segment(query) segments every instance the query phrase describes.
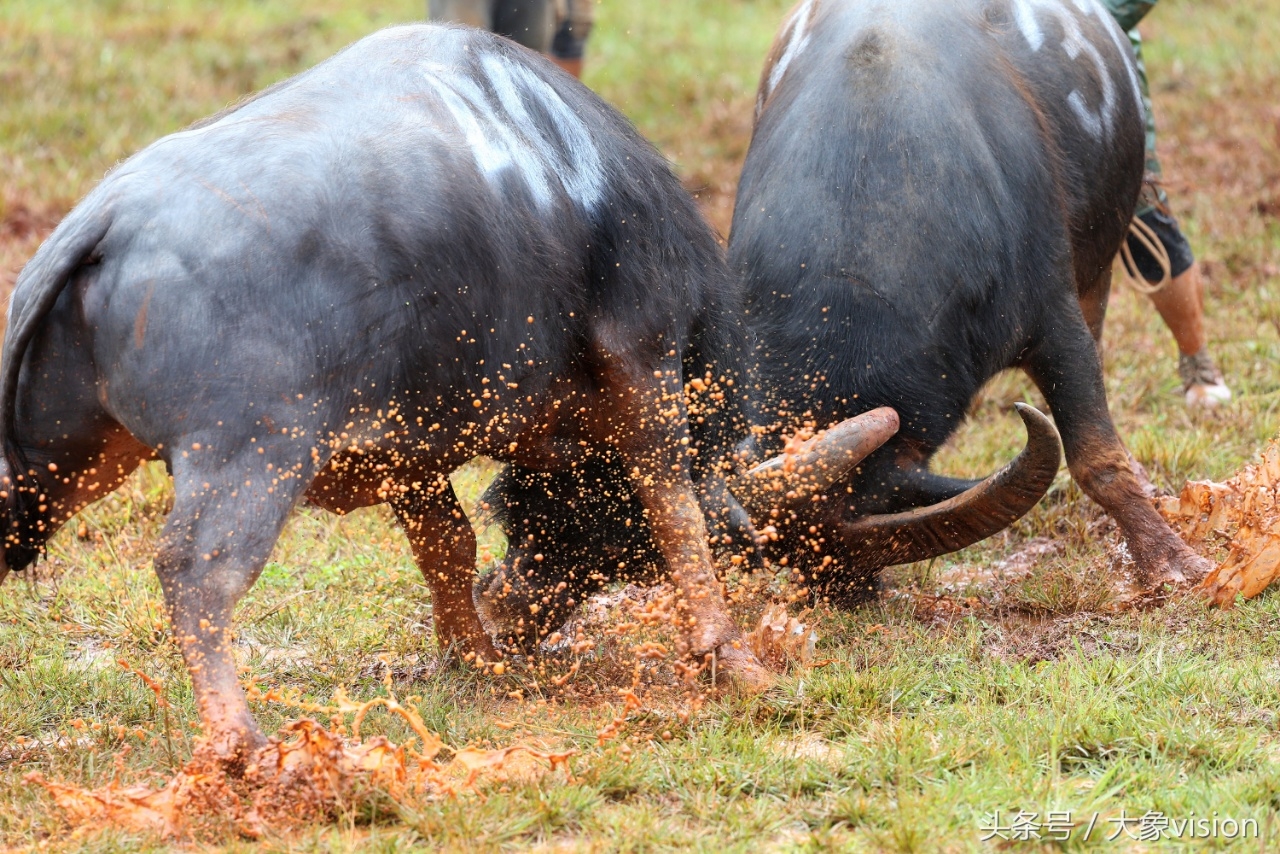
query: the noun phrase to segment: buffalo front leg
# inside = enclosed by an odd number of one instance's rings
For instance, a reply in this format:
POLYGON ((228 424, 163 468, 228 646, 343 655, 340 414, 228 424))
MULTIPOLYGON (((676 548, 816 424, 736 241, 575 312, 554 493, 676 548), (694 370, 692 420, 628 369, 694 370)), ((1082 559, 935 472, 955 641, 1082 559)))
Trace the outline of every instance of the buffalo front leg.
POLYGON ((607 402, 605 441, 618 449, 659 551, 667 564, 677 595, 675 619, 682 636, 681 654, 698 661, 711 655, 717 668, 748 690, 764 690, 773 679, 747 648, 738 627, 731 620, 712 563, 705 521, 690 475, 687 415, 678 363, 656 373, 639 369, 621 356, 605 356, 601 380, 607 402))
POLYGON ((473 598, 477 542, 474 530, 467 518, 448 479, 442 476, 438 481, 401 494, 390 502, 408 538, 416 562, 431 590, 435 630, 440 648, 468 659, 477 658, 482 662, 496 663, 500 656, 482 625, 473 598))
POLYGON ((1032 351, 1026 363, 1027 370, 1046 398, 1060 431, 1070 471, 1085 493, 1099 503, 1116 521, 1139 571, 1139 582, 1151 590, 1165 583, 1180 583, 1201 579, 1212 567, 1184 544, 1155 510, 1131 466, 1129 454, 1120 441, 1108 412, 1101 366, 1093 339, 1081 316, 1062 311, 1056 316, 1056 326, 1032 351))
POLYGON ((218 756, 233 766, 243 763, 253 750, 265 743, 264 736, 249 711, 232 653, 232 618, 235 605, 255 581, 270 554, 305 479, 275 482, 257 454, 240 466, 233 460, 218 463, 220 477, 191 465, 175 464, 175 503, 164 528, 155 563, 175 637, 191 676, 199 712, 208 741, 218 756))

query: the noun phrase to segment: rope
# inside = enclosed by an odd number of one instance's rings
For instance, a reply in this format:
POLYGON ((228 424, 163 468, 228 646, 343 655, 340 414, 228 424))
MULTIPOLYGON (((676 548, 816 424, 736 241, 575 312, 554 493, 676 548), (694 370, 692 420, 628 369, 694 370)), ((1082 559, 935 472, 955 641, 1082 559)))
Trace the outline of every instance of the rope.
POLYGON ((1134 238, 1148 251, 1161 267, 1163 277, 1157 282, 1148 282, 1142 275, 1133 257, 1127 237, 1122 243, 1120 253, 1124 281, 1136 292, 1146 295, 1154 294, 1164 289, 1172 280, 1170 259, 1167 250, 1151 227, 1134 215, 1129 226, 1129 234, 1134 238))

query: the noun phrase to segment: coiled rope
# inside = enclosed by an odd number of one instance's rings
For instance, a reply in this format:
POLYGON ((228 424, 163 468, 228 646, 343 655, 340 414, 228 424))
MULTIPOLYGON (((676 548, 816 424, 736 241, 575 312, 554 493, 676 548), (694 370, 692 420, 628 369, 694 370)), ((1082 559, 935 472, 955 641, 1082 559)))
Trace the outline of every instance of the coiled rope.
POLYGON ((1152 228, 1135 215, 1129 224, 1129 235, 1136 239, 1152 256, 1162 269, 1162 278, 1157 282, 1148 282, 1142 274, 1135 261, 1127 237, 1122 243, 1120 253, 1125 282, 1135 291, 1141 294, 1150 295, 1161 291, 1172 281, 1171 270, 1171 263, 1167 249, 1152 228))

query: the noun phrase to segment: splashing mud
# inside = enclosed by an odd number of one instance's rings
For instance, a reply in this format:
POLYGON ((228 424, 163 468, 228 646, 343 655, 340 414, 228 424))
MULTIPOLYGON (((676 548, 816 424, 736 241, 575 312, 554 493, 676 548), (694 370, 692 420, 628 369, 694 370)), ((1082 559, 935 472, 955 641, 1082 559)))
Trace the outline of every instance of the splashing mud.
POLYGON ((1228 548, 1227 558, 1207 576, 1201 586, 1211 602, 1223 608, 1230 608, 1238 594, 1248 599, 1257 596, 1280 576, 1280 438, 1272 440, 1257 463, 1248 465, 1224 483, 1188 481, 1179 497, 1161 499, 1160 511, 1193 547, 1211 548, 1225 541, 1228 548))
POLYGON ((88 789, 45 779, 39 772, 26 777, 45 788, 71 824, 77 828, 113 826, 175 838, 214 838, 232 834, 253 838, 310 822, 329 820, 356 807, 394 806, 411 799, 451 796, 474 786, 482 775, 496 773, 519 755, 547 762, 551 770, 565 767, 576 751, 549 753, 521 744, 490 750, 467 746, 453 751, 452 761, 442 763, 436 760, 449 747, 428 728, 413 706, 402 704, 388 688, 388 695, 357 704, 340 691, 329 706, 311 705, 269 691, 263 698, 283 702, 306 711, 329 713, 333 730, 308 717, 285 724, 279 736, 255 753, 239 774, 229 774, 226 762, 205 745, 198 747, 190 761, 159 790, 145 785, 123 786, 117 781, 126 753, 117 756, 117 778, 104 787, 88 789), (382 735, 362 739, 361 728, 367 714, 378 706, 404 719, 416 735, 421 747, 394 744, 382 735), (353 720, 348 734, 343 723, 348 716, 353 720))
MULTIPOLYGON (((550 697, 562 696, 578 709, 596 704, 603 716, 594 737, 596 749, 625 757, 653 742, 668 741, 697 720, 709 691, 715 692, 714 661, 689 662, 671 654, 679 635, 669 618, 676 592, 669 583, 649 587, 629 586, 589 598, 577 615, 544 642, 539 656, 508 658, 503 672, 489 668, 495 686, 518 687, 506 699, 525 712, 511 711, 514 744, 452 747, 425 723, 412 697, 402 701, 392 689, 392 668, 384 667, 382 695, 360 703, 340 689, 328 703, 310 703, 288 690, 259 688, 250 678, 245 690, 252 702, 282 705, 297 714, 267 745, 233 768, 207 744, 198 743, 190 760, 161 784, 124 783, 130 747, 116 755, 116 772, 108 785, 87 788, 33 773, 26 778, 45 789, 76 834, 109 827, 185 840, 216 841, 238 836, 254 839, 353 814, 394 814, 427 800, 447 798, 509 780, 529 779, 561 770, 571 780, 570 759, 580 753, 533 737, 539 726, 522 721, 531 712, 544 725, 550 697), (379 734, 365 735, 374 711, 400 718, 414 736, 400 745, 379 734)), ((775 669, 820 666, 813 659, 817 636, 804 617, 789 617, 785 604, 768 604, 753 631, 743 633, 746 646, 775 669)), ((162 684, 122 661, 120 665, 141 679, 155 694, 159 709, 169 712, 162 684)), ((761 591, 743 586, 730 592, 759 603, 761 591)), ((547 730, 591 741, 591 735, 547 730)))
POLYGON ((803 667, 812 664, 818 636, 806 623, 788 614, 784 605, 772 604, 765 609, 756 628, 745 637, 750 649, 765 666, 780 670, 793 663, 803 667))

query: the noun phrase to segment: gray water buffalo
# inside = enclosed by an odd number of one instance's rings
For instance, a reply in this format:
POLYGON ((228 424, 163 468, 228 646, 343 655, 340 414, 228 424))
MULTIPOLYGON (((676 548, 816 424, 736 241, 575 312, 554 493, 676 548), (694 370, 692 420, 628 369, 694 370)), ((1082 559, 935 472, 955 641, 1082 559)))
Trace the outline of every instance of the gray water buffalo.
POLYGON ((154 143, 117 167, 70 213, 22 271, 13 296, 0 376, 4 572, 26 568, 74 512, 113 489, 144 459, 164 459, 174 479, 175 499, 155 560, 172 625, 193 679, 200 715, 215 748, 234 761, 263 740, 241 691, 229 647, 233 606, 259 575, 289 513, 304 498, 338 513, 381 502, 392 506, 432 592, 439 643, 487 662, 498 658, 472 604, 475 536, 446 476, 478 453, 536 470, 573 470, 595 456, 617 460, 680 593, 676 613, 687 656, 718 655, 718 668, 756 686, 768 677, 740 643, 713 574, 700 498, 717 494, 716 532, 751 543, 750 524, 717 483, 717 457, 741 437, 744 394, 732 385, 744 353, 740 288, 727 273, 716 239, 661 157, 611 108, 551 64, 500 38, 458 27, 407 26, 388 29, 216 116, 154 143), (685 378, 705 378, 696 420, 687 419, 685 378))
POLYGON ((1051 408, 1073 477, 1117 521, 1144 585, 1198 579, 1209 567, 1168 528, 1144 493, 1109 417, 1098 350, 1114 257, 1126 233, 1143 174, 1142 108, 1132 52, 1111 15, 1095 0, 917 0, 906 2, 806 0, 794 9, 765 63, 753 138, 740 181, 730 244, 730 265, 746 278, 748 318, 758 341, 755 359, 765 423, 784 429, 801 417, 825 423, 877 406, 892 406, 901 417, 901 430, 844 482, 849 498, 797 509, 787 543, 802 543, 801 554, 833 555, 825 586, 859 584, 875 567, 922 558, 969 543, 1006 515, 1004 504, 1024 505, 1018 489, 991 488, 932 474, 928 462, 958 426, 979 387, 1002 369, 1026 370, 1051 408))
MULTIPOLYGON (((951 552, 999 531, 1036 504, 1058 471, 1062 452, 1054 426, 1031 408, 1020 409, 1029 434, 1027 447, 1011 465, 979 483, 931 473, 930 459, 961 423, 972 398, 988 379, 1009 367, 1028 371, 1051 407, 1073 477, 1117 520, 1144 585, 1199 578, 1208 568, 1159 518, 1134 475, 1108 413, 1097 346, 1109 288, 1111 262, 1124 236, 1143 175, 1143 125, 1133 59, 1126 40, 1104 8, 1089 0, 807 0, 792 10, 769 55, 759 89, 755 133, 741 174, 728 257, 747 287, 746 320, 755 342, 750 364, 757 434, 744 450, 748 458, 775 453, 789 433, 887 407, 898 414, 884 446, 817 492, 788 496, 746 477, 733 487, 760 530, 772 527, 763 549, 794 567, 822 594, 835 600, 859 598, 881 567, 951 552)), ((606 554, 626 572, 663 571, 647 531, 628 522, 638 511, 614 470, 600 464, 587 471, 546 473, 509 466, 487 495, 514 546, 480 590, 482 609, 503 620, 500 591, 517 590, 516 602, 551 602, 544 631, 615 571, 566 591, 558 585, 593 555, 606 554)))

